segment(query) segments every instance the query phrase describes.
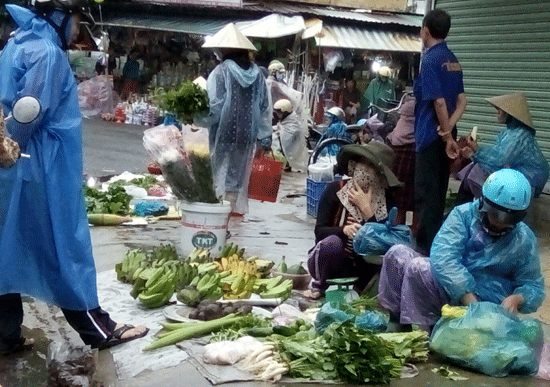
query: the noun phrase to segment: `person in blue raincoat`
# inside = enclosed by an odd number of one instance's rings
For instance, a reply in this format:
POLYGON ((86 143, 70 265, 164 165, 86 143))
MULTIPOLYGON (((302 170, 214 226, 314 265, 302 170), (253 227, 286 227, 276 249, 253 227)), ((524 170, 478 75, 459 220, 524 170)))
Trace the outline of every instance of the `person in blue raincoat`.
POLYGON ((272 134, 272 107, 270 95, 265 79, 258 66, 250 61, 250 51, 257 51, 253 44, 231 22, 207 41, 202 47, 217 49, 223 60, 208 77, 207 85, 210 107, 209 145, 211 154, 214 186, 218 197, 222 196, 231 203, 232 215, 242 215, 248 211, 248 185, 255 149, 260 148, 267 150, 271 148, 272 134))
MULTIPOLYGON (((325 114, 329 122, 327 129, 320 138, 317 143, 317 147, 325 140, 333 138, 341 139, 344 142, 349 144, 353 143, 353 137, 351 133, 346 130, 347 126, 345 122, 345 113, 340 107, 331 107, 325 114)), ((320 151, 319 156, 331 156, 336 157, 338 154, 342 145, 338 144, 330 144, 320 151)))
POLYGON ((536 237, 528 226, 521 221, 525 215, 531 199, 531 187, 526 177, 520 172, 510 169, 501 169, 488 177, 483 186, 481 198, 454 208, 435 237, 429 258, 420 256, 411 248, 400 245, 393 246, 384 256, 380 280, 378 301, 390 314, 390 330, 409 329, 411 324, 430 327, 439 319, 441 307, 446 304, 456 305, 484 301, 500 304, 512 312, 533 313, 541 306, 545 296, 544 280, 541 271, 536 237))
POLYGON ((23 314, 21 294, 32 296, 60 307, 69 323, 80 335, 85 344, 101 349, 145 335, 148 330, 142 326, 134 327, 113 322, 107 313, 100 308, 97 295, 96 274, 82 187, 82 122, 78 104, 77 87, 65 51, 78 34, 81 17, 92 17, 82 7, 88 2, 80 0, 55 0, 38 2, 33 0, 34 8, 28 9, 14 5, 5 6, 19 27, 4 48, 0 56, 0 93, 2 109, 7 113, 18 99, 24 96, 32 96, 41 103, 41 114, 32 124, 19 124, 12 120, 6 125, 11 137, 30 158, 20 159, 10 167, 0 169, 0 354, 8 354, 32 347, 32 340, 21 337, 23 314))
POLYGON ((469 145, 461 150, 464 157, 471 158, 472 163, 464 168, 458 175, 462 182, 457 196, 456 203, 461 204, 481 195, 480 189, 486 177, 497 170, 504 168, 511 168, 522 172, 529 180, 535 197, 540 196, 549 177, 549 165, 535 138, 536 133, 525 95, 521 93, 513 93, 485 99, 497 110, 497 123, 506 124, 506 128, 500 132, 493 145, 489 146, 478 146, 478 138, 467 137, 469 145))

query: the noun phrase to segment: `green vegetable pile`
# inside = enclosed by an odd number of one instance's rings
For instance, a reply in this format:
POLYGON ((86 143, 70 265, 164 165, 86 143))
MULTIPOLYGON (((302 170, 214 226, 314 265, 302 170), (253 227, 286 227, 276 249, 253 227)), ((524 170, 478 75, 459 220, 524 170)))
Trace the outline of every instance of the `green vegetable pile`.
POLYGON ((375 334, 357 327, 350 320, 343 323, 333 323, 326 330, 323 335, 313 338, 302 335, 285 338, 279 335, 275 339, 282 358, 289 363, 289 376, 300 379, 319 380, 336 380, 352 383, 389 383, 390 379, 400 377, 403 364, 409 361, 423 361, 427 358, 428 335, 422 331, 416 331, 408 333, 382 334, 375 334))
POLYGON ((106 214, 127 215, 131 213, 130 208, 130 202, 133 198, 127 194, 124 188, 120 186, 110 186, 106 192, 102 192, 95 188, 84 186, 85 203, 86 205, 87 213, 92 214, 106 214))
POLYGON ((129 181, 123 180, 119 180, 109 184, 109 187, 120 187, 129 185, 133 185, 142 188, 147 189, 156 184, 159 184, 159 182, 155 176, 151 175, 146 175, 140 178, 135 178, 129 181))

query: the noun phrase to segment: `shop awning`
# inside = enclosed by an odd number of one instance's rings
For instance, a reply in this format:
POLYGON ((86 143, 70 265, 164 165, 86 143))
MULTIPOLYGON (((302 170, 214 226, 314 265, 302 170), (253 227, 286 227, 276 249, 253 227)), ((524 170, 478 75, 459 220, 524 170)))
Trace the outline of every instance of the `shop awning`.
POLYGON ((292 35, 303 32, 306 28, 304 20, 302 16, 286 16, 279 14, 272 14, 258 20, 235 23, 237 27, 246 37, 261 38, 277 38, 292 35))
POLYGON ((342 26, 338 25, 328 25, 324 24, 321 33, 315 37, 318 46, 325 47, 388 51, 403 52, 421 52, 421 40, 419 35, 411 33, 387 31, 368 28, 342 26))
POLYGON ((97 23, 106 26, 134 28, 184 33, 202 35, 213 35, 231 22, 235 23, 243 20, 229 17, 222 19, 211 19, 203 17, 171 16, 156 15, 152 14, 146 16, 137 14, 122 14, 105 17, 102 23, 97 23))

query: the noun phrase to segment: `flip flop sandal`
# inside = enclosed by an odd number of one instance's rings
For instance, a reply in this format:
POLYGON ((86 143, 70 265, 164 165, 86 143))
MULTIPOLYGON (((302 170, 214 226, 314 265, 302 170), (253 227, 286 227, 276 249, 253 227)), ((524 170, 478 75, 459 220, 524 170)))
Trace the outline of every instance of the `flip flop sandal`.
POLYGON ((124 324, 123 326, 115 330, 112 334, 110 338, 100 343, 97 348, 100 350, 106 349, 124 343, 146 336, 149 331, 148 327, 144 332, 139 334, 125 338, 122 338, 122 335, 129 330, 136 328, 132 325, 128 324, 124 324))
POLYGON ((4 356, 8 356, 10 355, 19 353, 32 349, 32 348, 34 344, 34 340, 30 339, 28 340, 23 337, 21 337, 18 343, 12 348, 8 350, 2 351, 0 351, 0 355, 4 356))

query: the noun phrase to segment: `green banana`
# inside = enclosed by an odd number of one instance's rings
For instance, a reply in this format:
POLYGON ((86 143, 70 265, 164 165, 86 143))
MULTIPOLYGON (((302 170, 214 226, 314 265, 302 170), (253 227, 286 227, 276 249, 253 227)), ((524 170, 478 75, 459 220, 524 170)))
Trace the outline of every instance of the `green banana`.
POLYGON ((146 285, 146 288, 151 288, 153 285, 155 283, 162 278, 163 275, 165 270, 163 267, 158 267, 160 268, 156 268, 147 281, 146 285))
POLYGON ((232 249, 233 243, 230 243, 225 245, 221 252, 220 257, 228 257, 229 255, 230 250, 232 249))

